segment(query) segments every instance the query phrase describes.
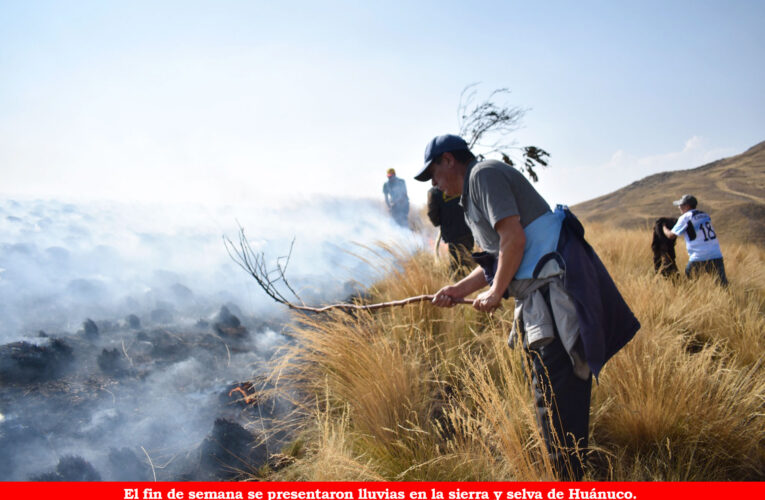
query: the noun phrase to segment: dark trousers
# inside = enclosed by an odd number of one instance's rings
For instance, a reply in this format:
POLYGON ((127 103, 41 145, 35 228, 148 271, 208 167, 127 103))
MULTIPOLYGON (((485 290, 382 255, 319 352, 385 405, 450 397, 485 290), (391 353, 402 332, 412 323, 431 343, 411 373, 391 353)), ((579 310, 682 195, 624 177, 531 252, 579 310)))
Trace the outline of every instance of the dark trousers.
POLYGON ((722 258, 705 261, 688 262, 685 271, 685 273, 688 278, 692 278, 697 274, 701 272, 705 272, 718 275, 721 286, 722 285, 727 287, 728 283, 722 258))
MULTIPOLYGON (((458 238, 454 241, 447 242, 450 259, 450 267, 452 271, 464 271, 469 272, 475 264, 471 257, 474 244, 473 236, 469 233, 468 235, 458 238)), ((461 272, 460 274, 465 274, 465 272, 461 272)))
POLYGON ((588 444, 589 426, 589 415, 592 377, 582 380, 574 374, 571 359, 557 336, 549 345, 527 351, 531 359, 532 376, 537 418, 547 450, 551 457, 553 466, 561 480, 581 480, 583 473, 583 462, 588 444))

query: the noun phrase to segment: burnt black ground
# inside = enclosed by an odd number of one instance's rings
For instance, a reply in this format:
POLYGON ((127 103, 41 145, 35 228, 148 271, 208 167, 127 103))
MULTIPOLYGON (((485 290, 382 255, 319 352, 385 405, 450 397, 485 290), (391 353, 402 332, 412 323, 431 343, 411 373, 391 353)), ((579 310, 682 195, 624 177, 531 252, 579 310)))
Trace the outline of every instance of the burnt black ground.
MULTIPOLYGON (((272 418, 289 407, 283 402, 258 407, 258 399, 244 397, 257 391, 248 381, 264 369, 273 347, 265 338, 277 336, 280 324, 251 318, 239 319, 227 307, 213 319, 169 327, 144 327, 133 318, 111 323, 87 320, 77 333, 58 333, 0 346, 0 480, 119 480, 124 481, 157 480, 233 480, 240 472, 256 470, 268 460, 263 438, 272 418)), ((278 451, 282 434, 267 435, 272 449, 278 451)))

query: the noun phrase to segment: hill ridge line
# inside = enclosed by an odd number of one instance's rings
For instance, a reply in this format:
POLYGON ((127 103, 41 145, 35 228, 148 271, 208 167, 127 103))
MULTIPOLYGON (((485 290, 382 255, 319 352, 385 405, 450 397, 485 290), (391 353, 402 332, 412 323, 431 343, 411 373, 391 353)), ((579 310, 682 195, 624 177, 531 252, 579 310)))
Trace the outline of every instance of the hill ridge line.
POLYGON ((612 192, 572 206, 572 210, 585 222, 595 222, 624 227, 650 227, 658 217, 677 216, 677 211, 670 203, 684 194, 692 194, 698 198, 700 209, 709 212, 712 217, 716 228, 734 239, 761 244, 765 244, 765 141, 761 141, 742 153, 710 162, 694 168, 661 172, 649 175, 612 192))

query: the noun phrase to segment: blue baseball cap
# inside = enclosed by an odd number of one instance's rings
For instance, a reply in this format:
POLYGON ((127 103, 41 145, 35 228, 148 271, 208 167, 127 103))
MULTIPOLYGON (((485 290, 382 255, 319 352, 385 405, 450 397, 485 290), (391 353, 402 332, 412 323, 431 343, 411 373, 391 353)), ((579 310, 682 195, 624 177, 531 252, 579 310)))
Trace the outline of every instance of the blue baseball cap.
POLYGON ((414 178, 418 181, 424 182, 429 180, 433 177, 429 168, 434 160, 443 153, 461 150, 470 150, 465 140, 458 136, 450 134, 435 137, 430 141, 426 147, 424 157, 424 167, 414 178))

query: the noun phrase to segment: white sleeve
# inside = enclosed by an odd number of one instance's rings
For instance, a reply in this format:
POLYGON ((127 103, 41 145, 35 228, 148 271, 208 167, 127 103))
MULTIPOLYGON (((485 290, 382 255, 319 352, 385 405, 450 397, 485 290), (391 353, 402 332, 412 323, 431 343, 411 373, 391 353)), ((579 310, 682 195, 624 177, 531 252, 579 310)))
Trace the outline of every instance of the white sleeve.
POLYGON ((671 230, 671 232, 679 236, 686 231, 689 217, 685 215, 691 212, 687 212, 678 219, 676 224, 671 230))

